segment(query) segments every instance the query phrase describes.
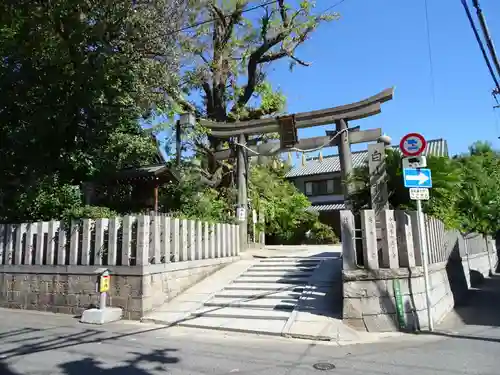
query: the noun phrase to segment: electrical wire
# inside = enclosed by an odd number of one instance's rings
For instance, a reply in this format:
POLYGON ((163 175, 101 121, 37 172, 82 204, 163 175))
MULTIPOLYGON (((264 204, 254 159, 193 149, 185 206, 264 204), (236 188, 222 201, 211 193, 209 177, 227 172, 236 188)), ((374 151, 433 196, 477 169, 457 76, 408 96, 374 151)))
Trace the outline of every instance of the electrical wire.
MULTIPOLYGON (((207 24, 214 22, 218 19, 212 18, 207 20, 201 21, 197 23, 191 24, 171 32, 170 35, 175 34, 207 24)), ((276 3, 280 0, 271 0, 244 10, 241 12, 244 13, 250 12, 276 3)), ((320 13, 324 13, 334 8, 345 2, 347 0, 341 0, 336 3, 326 8, 320 13)), ((230 18, 230 15, 225 16, 230 18)))
MULTIPOLYGON (((172 31, 172 33, 170 34, 174 34, 182 32, 191 29, 210 23, 214 22, 218 19, 212 18, 207 20, 201 21, 197 23, 191 24, 176 30, 172 31)), ((278 2, 278 0, 272 0, 252 7, 244 10, 243 9, 242 13, 245 13, 253 11, 278 2)), ((229 14, 228 16, 225 17, 229 17, 229 14)))
POLYGON ((434 71, 432 54, 431 37, 430 24, 429 19, 428 4, 428 0, 424 0, 425 12, 425 18, 427 38, 428 56, 429 60, 430 74, 431 86, 431 90, 433 101, 434 106, 435 104, 436 99, 435 94, 435 86, 434 71))
MULTIPOLYGON (((498 90, 500 91, 500 84, 497 79, 490 61, 485 49, 483 42, 480 36, 471 14, 469 7, 466 0, 460 0, 463 6, 472 29, 482 54, 491 76, 498 90)), ((496 101, 495 94, 494 96, 496 101)))

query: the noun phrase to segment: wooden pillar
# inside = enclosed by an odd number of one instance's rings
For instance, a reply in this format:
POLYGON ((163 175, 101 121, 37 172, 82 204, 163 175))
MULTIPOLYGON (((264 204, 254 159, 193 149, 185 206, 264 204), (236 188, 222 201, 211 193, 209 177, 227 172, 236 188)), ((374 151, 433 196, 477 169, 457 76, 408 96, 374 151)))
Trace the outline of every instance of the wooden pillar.
POLYGON ((155 182, 154 189, 154 208, 155 214, 157 214, 159 209, 159 189, 158 182, 155 182))

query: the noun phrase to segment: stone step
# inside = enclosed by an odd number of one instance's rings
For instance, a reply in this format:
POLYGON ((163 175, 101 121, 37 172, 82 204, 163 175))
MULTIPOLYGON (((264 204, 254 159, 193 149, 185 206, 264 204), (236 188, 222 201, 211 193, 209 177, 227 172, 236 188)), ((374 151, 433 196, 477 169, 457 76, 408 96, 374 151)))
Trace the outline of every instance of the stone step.
POLYGON ((265 259, 261 259, 260 258, 259 263, 264 264, 272 263, 279 264, 288 264, 307 265, 315 265, 319 264, 322 260, 309 259, 305 259, 283 258, 280 259, 276 258, 267 258, 265 259))
POLYGON ((302 272, 315 272, 313 271, 317 268, 316 266, 312 267, 299 267, 279 266, 253 266, 246 271, 248 272, 302 272))
POLYGON ((252 276, 248 277, 242 276, 233 281, 233 283, 274 283, 287 284, 302 285, 306 285, 308 281, 309 277, 279 277, 273 276, 269 277, 263 276, 257 277, 259 276, 252 276))
POLYGON ((234 318, 228 319, 217 317, 210 317, 203 316, 199 317, 195 317, 178 324, 180 326, 195 328, 219 330, 224 331, 247 333, 261 334, 277 336, 281 335, 286 323, 287 319, 279 320, 268 320, 248 318, 234 318))
POLYGON ((281 270, 275 271, 261 272, 249 270, 243 273, 242 277, 290 277, 294 277, 309 278, 313 273, 313 271, 279 271, 281 270))
POLYGON ((297 303, 296 299, 285 300, 269 299, 264 298, 251 300, 245 299, 214 298, 204 304, 204 306, 213 307, 225 307, 232 308, 269 309, 274 310, 289 311, 293 310, 297 303))
POLYGON ((297 299, 302 295, 302 290, 296 292, 292 291, 273 290, 256 290, 252 289, 238 290, 226 290, 226 289, 214 295, 217 298, 228 298, 236 299, 234 298, 247 299, 258 299, 262 298, 271 299, 297 299))
POLYGON ((268 320, 282 320, 286 321, 290 316, 291 312, 287 311, 253 308, 243 308, 227 307, 221 308, 205 306, 205 307, 191 314, 193 316, 197 316, 217 318, 257 319, 268 320))
POLYGON ((306 286, 297 286, 292 284, 274 283, 237 283, 235 284, 230 284, 225 287, 223 291, 232 290, 238 290, 242 291, 246 290, 257 291, 285 291, 302 292, 306 286))

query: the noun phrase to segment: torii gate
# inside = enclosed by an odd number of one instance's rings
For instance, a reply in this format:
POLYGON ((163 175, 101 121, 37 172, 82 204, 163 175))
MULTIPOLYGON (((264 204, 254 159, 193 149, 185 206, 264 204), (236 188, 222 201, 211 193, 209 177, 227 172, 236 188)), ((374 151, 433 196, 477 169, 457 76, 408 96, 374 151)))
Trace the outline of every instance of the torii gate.
MULTIPOLYGON (((253 151, 256 155, 269 156, 290 151, 296 148, 303 150, 312 150, 321 147, 329 147, 338 146, 346 207, 349 207, 348 198, 351 189, 350 184, 344 182, 352 171, 352 157, 350 145, 359 143, 376 142, 384 142, 382 135, 382 130, 378 128, 360 131, 358 127, 348 128, 348 121, 363 119, 381 113, 381 104, 393 99, 394 88, 389 88, 373 96, 358 102, 326 109, 261 119, 228 123, 199 119, 200 124, 209 129, 213 137, 224 139, 238 137, 236 156, 233 149, 220 150, 215 152, 215 159, 222 160, 237 157, 238 211, 237 217, 240 221, 240 235, 243 249, 247 242, 247 217, 246 213, 247 201, 247 174, 246 167, 247 149, 253 151), (327 131, 327 136, 298 139, 297 129, 333 124, 337 125, 334 131, 327 131), (280 136, 280 142, 275 142, 256 145, 247 144, 246 136, 264 134, 278 132, 280 136)), ((387 194, 386 185, 371 179, 372 189, 372 202, 379 207, 387 206, 387 194)), ((378 170, 380 171, 380 158, 377 153, 378 170)))

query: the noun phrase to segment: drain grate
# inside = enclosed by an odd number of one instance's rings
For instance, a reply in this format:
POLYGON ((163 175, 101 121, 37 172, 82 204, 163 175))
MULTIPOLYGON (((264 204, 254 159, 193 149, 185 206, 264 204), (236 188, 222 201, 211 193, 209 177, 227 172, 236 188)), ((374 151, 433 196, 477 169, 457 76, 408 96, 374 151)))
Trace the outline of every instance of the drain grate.
POLYGON ((334 364, 329 363, 325 362, 320 362, 322 363, 317 363, 313 365, 313 368, 317 370, 323 371, 327 371, 332 370, 336 368, 334 364))

